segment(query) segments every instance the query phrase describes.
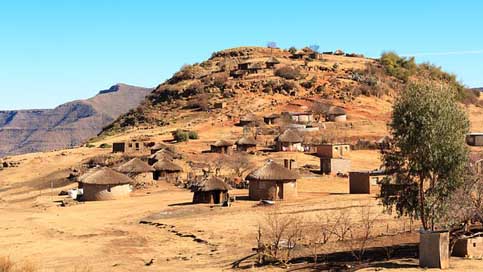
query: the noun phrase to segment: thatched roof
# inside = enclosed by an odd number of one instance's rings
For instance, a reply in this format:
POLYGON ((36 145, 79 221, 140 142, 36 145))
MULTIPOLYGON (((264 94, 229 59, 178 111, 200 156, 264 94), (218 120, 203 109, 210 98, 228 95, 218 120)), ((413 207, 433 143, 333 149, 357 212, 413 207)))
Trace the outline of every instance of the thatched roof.
POLYGON ((160 160, 153 165, 153 168, 158 171, 181 172, 183 170, 181 167, 174 163, 168 160, 160 160))
POLYGON ((328 114, 331 115, 345 115, 346 113, 346 112, 343 108, 335 106, 331 106, 329 109, 328 114))
POLYGON ((134 158, 118 167, 117 170, 118 171, 122 173, 131 173, 136 174, 149 172, 153 172, 154 168, 147 163, 143 161, 138 158, 134 158))
POLYGON ((266 63, 271 64, 279 64, 280 62, 279 60, 274 57, 270 57, 266 62, 266 63))
POLYGON ((206 177, 201 180, 198 184, 192 186, 191 189, 192 192, 205 192, 217 190, 224 191, 232 190, 232 187, 223 181, 221 178, 213 176, 209 176, 211 177, 206 177))
POLYGON ((175 158, 176 156, 177 155, 173 152, 167 149, 161 149, 154 154, 149 157, 149 159, 158 160, 158 161, 161 160, 166 159, 171 160, 175 158))
POLYGON ((264 116, 264 118, 271 119, 280 118, 280 114, 272 113, 272 114, 264 116))
POLYGON ((249 65, 248 69, 263 69, 264 67, 265 66, 261 63, 253 63, 249 65))
POLYGON ((287 129, 281 134, 277 137, 277 141, 281 142, 290 143, 299 143, 303 142, 303 138, 300 136, 298 132, 292 129, 287 129))
POLYGON ((214 143, 210 145, 212 146, 219 147, 228 147, 233 146, 233 142, 225 140, 219 140, 214 143))
POLYGON ((256 121, 260 119, 255 115, 256 114, 250 113, 240 118, 241 121, 250 122, 256 121))
POLYGON ((236 141, 236 145, 248 145, 255 146, 257 145, 257 141, 253 138, 255 137, 244 137, 240 138, 240 139, 236 141))
POLYGON ((293 171, 286 168, 279 164, 278 164, 271 160, 269 160, 265 165, 257 169, 250 173, 247 177, 248 180, 267 180, 272 181, 277 180, 282 181, 295 180, 298 178, 298 174, 293 171))
POLYGON ((133 180, 127 176, 116 171, 106 167, 96 168, 80 176, 77 180, 81 183, 89 184, 110 185, 117 185, 133 183, 133 180))

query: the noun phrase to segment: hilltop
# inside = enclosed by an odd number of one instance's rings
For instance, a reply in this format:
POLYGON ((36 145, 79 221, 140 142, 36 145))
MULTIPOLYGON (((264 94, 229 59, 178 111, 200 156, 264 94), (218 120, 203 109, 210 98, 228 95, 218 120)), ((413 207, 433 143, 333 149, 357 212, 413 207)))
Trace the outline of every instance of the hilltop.
MULTIPOLYGON (((451 85, 458 93, 459 99, 466 104, 479 104, 478 92, 467 89, 456 81, 456 77, 441 70, 441 68, 427 63, 418 65, 413 58, 404 58, 392 53, 386 53, 379 59, 368 58, 354 53, 345 53, 341 50, 319 53, 308 48, 283 50, 274 48, 250 47, 239 47, 215 52, 207 61, 184 66, 168 80, 156 87, 152 94, 137 108, 122 116, 102 132, 101 136, 111 135, 126 129, 142 126, 161 126, 176 123, 183 119, 191 119, 183 114, 195 109, 205 111, 214 109, 214 104, 223 102, 226 106, 223 110, 210 112, 209 117, 217 120, 227 115, 238 118, 251 112, 260 115, 281 109, 302 99, 309 109, 316 102, 342 106, 350 111, 355 106, 356 111, 353 117, 357 117, 357 107, 360 99, 371 98, 363 103, 371 104, 372 98, 390 101, 410 80, 433 80, 451 85)), ((375 112, 368 112, 377 116, 384 113, 383 108, 375 107, 375 112)))
POLYGON ((117 84, 106 90, 101 91, 95 96, 85 100, 77 100, 63 104, 53 109, 25 110, 0 111, 0 156, 28 153, 32 152, 45 151, 76 146, 100 132, 102 128, 110 123, 120 115, 137 106, 150 93, 152 89, 137 87, 124 84, 117 84))

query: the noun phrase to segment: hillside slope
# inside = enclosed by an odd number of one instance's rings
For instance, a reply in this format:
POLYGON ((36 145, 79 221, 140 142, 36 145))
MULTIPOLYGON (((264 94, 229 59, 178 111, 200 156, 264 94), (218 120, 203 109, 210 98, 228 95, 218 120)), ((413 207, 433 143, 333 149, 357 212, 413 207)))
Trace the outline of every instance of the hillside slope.
POLYGON ((0 157, 7 155, 20 154, 41 151, 45 151, 75 146, 92 137, 101 131, 103 127, 110 123, 120 115, 137 106, 150 93, 152 89, 137 87, 118 83, 107 90, 100 91, 99 94, 89 99, 69 102, 52 109, 30 110, 0 111, 0 157))

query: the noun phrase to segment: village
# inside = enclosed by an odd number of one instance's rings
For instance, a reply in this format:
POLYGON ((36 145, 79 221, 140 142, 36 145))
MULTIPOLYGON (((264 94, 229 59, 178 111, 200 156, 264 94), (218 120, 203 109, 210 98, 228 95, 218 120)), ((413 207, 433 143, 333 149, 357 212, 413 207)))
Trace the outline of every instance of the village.
MULTIPOLYGON (((319 53, 309 48, 294 50, 246 47, 215 52, 211 60, 198 66, 211 69, 179 81, 173 79, 158 88, 161 94, 167 93, 177 98, 162 102, 147 113, 169 121, 159 125, 137 125, 124 129, 112 126, 80 147, 4 158, 1 179, 0 202, 6 218, 0 238, 0 254, 41 264, 48 270, 57 271, 73 264, 74 271, 130 271, 138 269, 149 271, 216 271, 225 270, 284 271, 291 266, 305 271, 338 269, 350 271, 355 268, 370 271, 391 267, 397 270, 418 271, 420 266, 446 268, 451 254, 451 269, 458 271, 480 266, 483 255, 483 237, 468 235, 451 245, 452 251, 434 252, 435 243, 450 248, 443 238, 430 238, 428 246, 420 243, 420 223, 407 216, 397 216, 386 211, 381 201, 397 196, 403 187, 395 181, 396 177, 383 164, 384 151, 392 149, 393 140, 387 126, 395 99, 388 95, 377 97, 360 96, 343 90, 360 79, 359 70, 379 65, 377 61, 341 51, 319 53), (10 246, 12 237, 17 237, 14 252, 10 246), (213 90, 208 94, 195 92, 203 88, 213 90), (286 80, 300 71, 306 75, 286 80), (199 81, 207 86, 193 88, 199 81), (285 233, 276 232, 284 224, 285 233), (181 94, 173 92, 179 87, 181 94)), ((480 107, 469 105, 468 109, 472 132, 466 135, 466 145, 469 149, 469 165, 477 176, 483 172, 483 124, 479 117, 483 112, 480 107)), ((197 65, 180 71, 201 70, 197 65)), ((478 225, 470 232, 478 234, 478 225)))

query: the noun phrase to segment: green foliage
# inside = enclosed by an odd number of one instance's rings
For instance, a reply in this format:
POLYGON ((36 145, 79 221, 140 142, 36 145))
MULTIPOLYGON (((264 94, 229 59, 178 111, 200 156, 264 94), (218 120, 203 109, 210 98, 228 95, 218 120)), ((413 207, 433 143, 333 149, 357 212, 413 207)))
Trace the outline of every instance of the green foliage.
POLYGON ((188 134, 188 138, 191 139, 198 139, 199 137, 198 138, 198 133, 195 131, 189 131, 188 134))
POLYGON ((414 75, 417 70, 417 66, 414 57, 409 58, 401 57, 393 52, 384 52, 381 56, 380 61, 383 66, 388 74, 397 78, 405 82, 407 82, 410 76, 414 75))
POLYGON ((88 143, 87 145, 86 143, 86 147, 89 148, 93 148, 97 147, 93 144, 88 143))
POLYGON ((384 166, 389 173, 393 174, 395 185, 399 186, 396 194, 381 189, 381 198, 383 204, 390 213, 394 207, 400 216, 407 215, 413 218, 420 218, 425 229, 433 229, 438 225, 443 224, 441 217, 452 194, 461 185, 468 153, 464 139, 469 127, 469 122, 465 112, 459 106, 456 102, 455 91, 445 86, 437 86, 426 83, 410 83, 393 105, 392 119, 389 125, 393 138, 391 148, 383 151, 384 166))
POLYGON ((112 146, 112 145, 105 143, 103 143, 98 147, 103 148, 111 148, 112 146))
POLYGON ((178 129, 177 130, 173 132, 173 138, 178 142, 184 142, 189 140, 190 139, 198 139, 198 135, 197 132, 193 131, 178 129))
POLYGON ((291 54, 295 54, 297 51, 297 49, 296 48, 292 46, 292 48, 291 46, 288 50, 291 54))

